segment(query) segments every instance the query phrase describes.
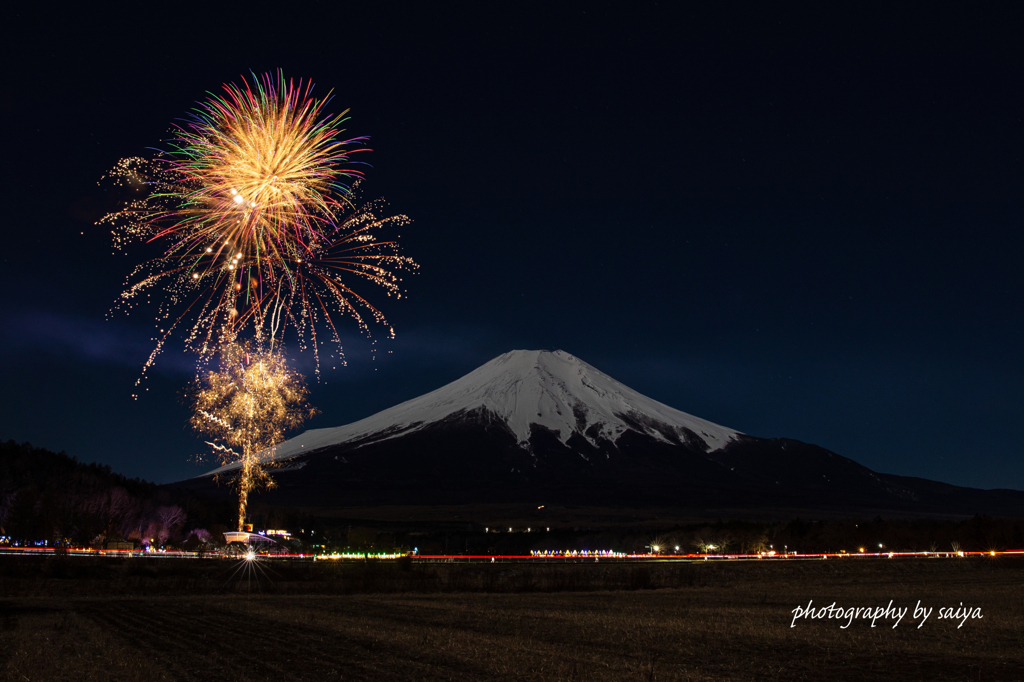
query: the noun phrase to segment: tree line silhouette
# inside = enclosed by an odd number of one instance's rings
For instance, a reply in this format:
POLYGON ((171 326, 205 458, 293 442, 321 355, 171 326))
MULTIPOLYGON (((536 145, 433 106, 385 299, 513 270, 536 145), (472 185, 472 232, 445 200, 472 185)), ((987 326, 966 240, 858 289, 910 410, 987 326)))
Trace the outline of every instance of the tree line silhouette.
POLYGON ((204 530, 205 525, 216 522, 223 512, 224 504, 200 499, 180 491, 162 489, 154 483, 113 472, 108 465, 81 462, 63 452, 57 453, 25 443, 8 441, 0 445, 0 534, 8 543, 31 544, 43 542, 49 545, 99 546, 112 541, 129 541, 139 545, 183 540, 194 530, 204 530))

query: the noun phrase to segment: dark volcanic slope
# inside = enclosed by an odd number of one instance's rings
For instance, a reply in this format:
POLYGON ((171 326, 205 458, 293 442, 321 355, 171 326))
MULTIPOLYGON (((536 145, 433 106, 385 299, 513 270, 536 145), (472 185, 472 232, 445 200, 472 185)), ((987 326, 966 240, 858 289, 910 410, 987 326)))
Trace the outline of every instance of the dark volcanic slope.
MULTIPOLYGON (((498 417, 484 410, 459 413, 404 436, 376 442, 339 444, 292 459, 274 474, 280 488, 264 495, 269 503, 321 508, 388 505, 449 505, 517 502, 553 505, 672 507, 693 515, 706 508, 756 509, 765 507, 855 513, 859 511, 934 514, 1024 515, 1024 491, 978 491, 925 480, 880 474, 823 448, 789 439, 761 439, 742 435, 721 450, 709 453, 690 443, 665 443, 635 432, 627 432, 614 444, 604 440, 597 447, 580 438, 562 444, 554 433, 536 427, 525 449, 498 417)), ((212 482, 206 477, 178 484, 212 491, 212 482)))

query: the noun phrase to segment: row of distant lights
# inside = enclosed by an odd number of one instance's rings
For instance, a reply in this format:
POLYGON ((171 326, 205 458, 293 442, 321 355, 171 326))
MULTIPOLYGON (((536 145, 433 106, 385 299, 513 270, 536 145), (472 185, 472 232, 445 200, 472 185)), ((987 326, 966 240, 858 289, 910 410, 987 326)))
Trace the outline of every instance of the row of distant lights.
POLYGON ((627 557, 627 553, 611 550, 531 550, 531 556, 536 558, 557 557, 596 557, 623 558, 627 557))
POLYGON ((400 558, 408 555, 405 553, 381 553, 336 552, 329 554, 320 554, 314 556, 314 560, 334 560, 357 559, 374 559, 391 560, 400 558))
MULTIPOLYGON (((485 533, 498 533, 503 532, 501 528, 495 528, 485 527, 485 533)), ((516 531, 512 527, 508 527, 507 532, 511 533, 516 531)), ((525 532, 533 532, 532 527, 525 528, 525 532)), ((545 527, 545 532, 550 532, 550 527, 545 527)), ((537 532, 541 532, 539 528, 537 532)))
MULTIPOLYGON (((531 550, 531 556, 535 558, 558 557, 600 557, 623 558, 642 555, 633 555, 611 550, 531 550)), ((314 560, 343 559, 394 559, 418 554, 418 547, 410 553, 363 553, 351 552, 314 555, 314 560)), ((14 541, 8 536, 0 536, 0 546, 6 548, 32 551, 38 549, 49 550, 50 544, 47 540, 23 542, 14 541)), ((938 557, 953 555, 961 558, 967 556, 967 552, 960 550, 947 552, 939 551, 911 552, 881 552, 867 556, 887 556, 892 559, 898 554, 902 556, 934 556, 938 557)), ((113 550, 70 548, 73 553, 124 554, 133 555, 139 550, 113 550)), ((762 558, 798 554, 794 551, 779 556, 773 549, 753 555, 734 555, 738 557, 762 558)), ((155 549, 150 544, 142 549, 142 553, 155 553, 172 555, 192 555, 188 552, 169 552, 164 549, 155 549)), ((1009 552, 999 552, 992 550, 985 552, 972 552, 972 554, 995 557, 999 554, 1024 554, 1024 550, 1016 550, 1009 552)), ((850 557, 858 554, 848 554, 844 551, 838 554, 815 554, 809 556, 832 557, 850 557)), ((250 560, 256 559, 256 553, 251 548, 243 558, 250 560)), ((865 554, 865 548, 859 548, 859 554, 865 554)), ((652 548, 656 554, 662 547, 652 548)), ((292 556, 306 556, 301 554, 292 556)))

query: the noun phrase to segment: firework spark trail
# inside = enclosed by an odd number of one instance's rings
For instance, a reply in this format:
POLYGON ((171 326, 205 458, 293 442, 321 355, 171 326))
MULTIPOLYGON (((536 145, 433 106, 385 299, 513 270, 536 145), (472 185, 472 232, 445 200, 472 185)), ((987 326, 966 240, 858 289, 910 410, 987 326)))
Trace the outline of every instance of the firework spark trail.
POLYGON ((220 371, 208 371, 199 381, 193 395, 193 414, 190 423, 195 430, 218 437, 224 443, 212 444, 222 464, 241 463, 235 483, 239 490, 239 508, 238 531, 243 529, 249 492, 262 488, 271 488, 275 485, 266 468, 273 458, 273 446, 282 441, 284 432, 297 426, 318 412, 306 402, 308 391, 300 374, 289 368, 281 351, 258 350, 253 344, 230 343, 220 349, 220 371))
POLYGON ((254 77, 250 83, 224 85, 224 95, 213 95, 194 110, 190 119, 177 126, 170 148, 152 160, 135 157, 121 160, 109 176, 136 197, 100 221, 113 227, 115 248, 138 242, 160 244, 163 253, 134 269, 118 306, 129 310, 159 291, 167 292, 158 305, 157 319, 161 336, 142 373, 152 365, 173 330, 184 327, 186 346, 206 359, 247 331, 273 348, 289 327, 297 332, 301 349, 311 343, 319 372, 317 322, 329 326, 331 340, 341 348, 335 316, 351 316, 365 334, 369 331, 368 320, 386 326, 389 336, 394 334, 380 310, 350 287, 349 278, 380 286, 388 296, 402 297, 400 271, 417 269, 415 261, 399 254, 397 242, 376 237, 382 229, 409 224, 406 216, 378 217, 379 203, 355 207, 353 190, 363 173, 353 168, 350 155, 365 151, 363 137, 342 138, 345 115, 327 116, 323 108, 330 99, 313 99, 311 83, 288 81, 280 74, 254 77))

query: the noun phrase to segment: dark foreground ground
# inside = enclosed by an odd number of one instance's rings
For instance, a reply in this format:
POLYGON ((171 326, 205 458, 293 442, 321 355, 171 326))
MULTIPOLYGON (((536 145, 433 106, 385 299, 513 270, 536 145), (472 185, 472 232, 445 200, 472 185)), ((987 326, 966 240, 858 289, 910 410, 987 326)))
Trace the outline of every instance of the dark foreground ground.
POLYGON ((677 564, 478 565, 272 564, 250 581, 235 565, 220 561, 68 559, 0 556, 0 680, 584 680, 917 679, 940 680, 1024 680, 1024 561, 1007 559, 845 560, 677 564), (921 628, 911 613, 893 630, 892 621, 856 622, 845 631, 838 620, 801 620, 792 628, 793 609, 813 599, 816 606, 913 606, 917 603, 937 609, 921 628), (937 608, 961 605, 980 608, 983 619, 939 621, 937 608))

